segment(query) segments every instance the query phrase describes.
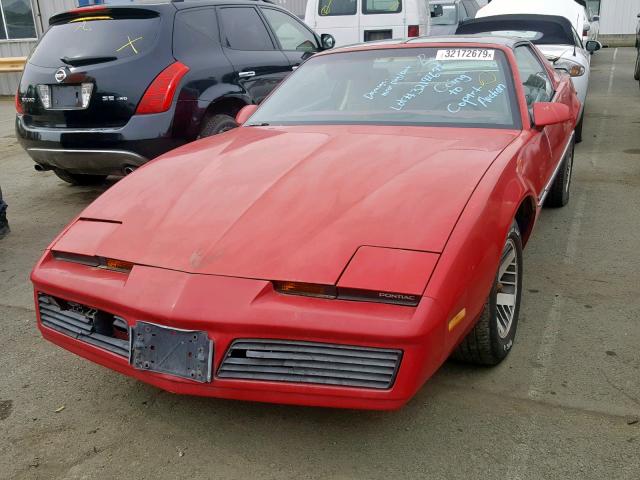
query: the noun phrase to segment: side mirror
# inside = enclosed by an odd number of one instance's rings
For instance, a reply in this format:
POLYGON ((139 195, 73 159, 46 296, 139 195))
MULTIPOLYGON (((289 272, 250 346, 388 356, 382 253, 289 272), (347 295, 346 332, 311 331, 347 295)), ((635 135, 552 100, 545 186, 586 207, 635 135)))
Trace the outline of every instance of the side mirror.
POLYGON ((235 120, 238 125, 242 125, 250 118, 253 113, 257 110, 258 106, 254 104, 250 104, 243 107, 238 113, 235 120))
POLYGON ((443 16, 443 8, 442 4, 434 4, 430 6, 430 14, 431 18, 434 18, 443 16))
POLYGON ((590 21, 596 22, 594 21, 598 21, 600 20, 600 16, 598 15, 593 15, 592 20, 590 21))
POLYGON ((598 41, 592 40, 588 40, 585 45, 585 47, 588 52, 593 53, 601 49, 602 48, 602 44, 598 41))
POLYGON ((573 118, 569 107, 565 104, 549 102, 539 102, 533 104, 533 116, 534 124, 538 127, 543 127, 548 125, 552 125, 565 122, 570 120, 573 118))
POLYGON ((335 45, 335 39, 331 34, 323 33, 321 36, 321 44, 323 49, 325 50, 332 49, 335 45))

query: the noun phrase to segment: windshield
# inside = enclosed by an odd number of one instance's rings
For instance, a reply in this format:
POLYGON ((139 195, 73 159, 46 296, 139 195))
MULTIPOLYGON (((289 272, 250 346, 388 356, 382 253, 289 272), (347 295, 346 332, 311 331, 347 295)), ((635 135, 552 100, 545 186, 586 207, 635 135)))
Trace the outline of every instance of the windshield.
MULTIPOLYGON (((432 25, 454 25, 458 24, 457 12, 457 8, 455 4, 440 4, 443 10, 443 14, 441 16, 433 17, 433 15, 430 19, 432 25)), ((438 4, 431 3, 430 8, 431 12, 434 12, 434 7, 438 4)))
POLYGON ((510 72, 504 54, 500 50, 471 48, 404 48, 338 53, 313 57, 285 81, 260 107, 246 125, 358 124, 462 126, 490 128, 514 128, 518 125, 517 104, 510 72))

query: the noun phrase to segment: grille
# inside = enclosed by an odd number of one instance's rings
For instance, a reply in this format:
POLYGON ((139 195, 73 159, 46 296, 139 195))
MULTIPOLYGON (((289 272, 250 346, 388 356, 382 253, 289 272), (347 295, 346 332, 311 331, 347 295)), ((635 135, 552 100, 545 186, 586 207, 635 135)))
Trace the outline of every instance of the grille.
POLYGON ((272 381, 336 385, 381 389, 387 389, 392 386, 401 360, 402 352, 398 350, 349 346, 321 343, 277 340, 251 339, 240 339, 232 343, 218 371, 218 377, 272 381))
POLYGON ((38 294, 38 303, 41 321, 43 325, 56 331, 124 357, 129 357, 128 325, 124 319, 83 305, 65 301, 43 294, 38 294), (125 338, 116 338, 116 335, 125 338))

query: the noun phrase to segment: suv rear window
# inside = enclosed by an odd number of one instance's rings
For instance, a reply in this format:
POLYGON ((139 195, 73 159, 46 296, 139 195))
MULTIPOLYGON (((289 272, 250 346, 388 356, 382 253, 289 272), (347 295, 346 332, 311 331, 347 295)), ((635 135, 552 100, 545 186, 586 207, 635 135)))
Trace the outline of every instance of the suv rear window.
POLYGON ((106 14, 102 16, 79 16, 71 19, 65 23, 56 23, 52 25, 37 46, 28 62, 43 67, 59 67, 63 63, 61 58, 76 59, 94 57, 121 59, 138 55, 148 52, 154 45, 160 29, 160 17, 152 11, 153 15, 146 18, 114 18, 106 14))
POLYGON ((318 6, 318 12, 320 16, 336 16, 355 15, 357 10, 357 0, 320 0, 318 6))

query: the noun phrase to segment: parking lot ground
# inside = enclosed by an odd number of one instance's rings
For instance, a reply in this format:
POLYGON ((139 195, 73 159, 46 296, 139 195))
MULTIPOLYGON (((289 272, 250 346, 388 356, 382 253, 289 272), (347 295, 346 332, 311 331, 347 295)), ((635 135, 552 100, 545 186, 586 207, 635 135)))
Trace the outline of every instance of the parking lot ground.
POLYGON ((632 78, 633 48, 605 49, 594 56, 591 89, 586 110, 584 141, 576 150, 572 199, 565 209, 545 210, 525 253, 525 279, 523 303, 515 348, 503 364, 490 370, 447 363, 404 409, 396 412, 359 412, 246 403, 179 396, 163 392, 85 361, 42 340, 36 328, 29 271, 45 247, 62 227, 105 189, 69 187, 50 173, 37 173, 13 136, 13 102, 0 104, 0 183, 8 202, 12 233, 0 243, 0 479, 177 479, 419 479, 640 479, 640 266, 640 90, 632 78))

